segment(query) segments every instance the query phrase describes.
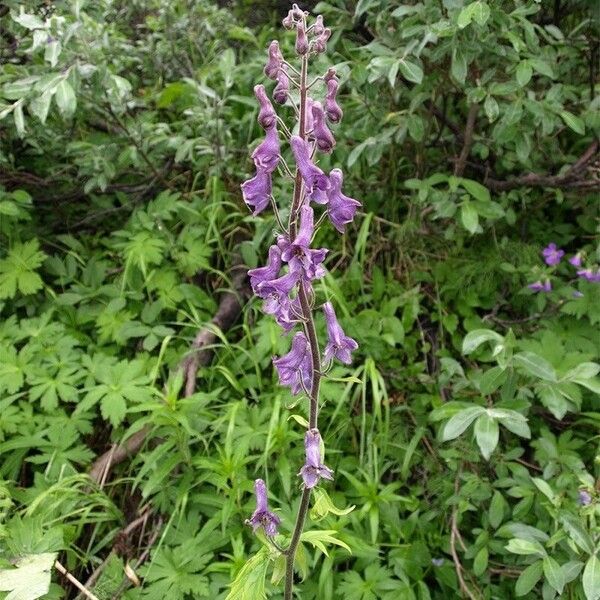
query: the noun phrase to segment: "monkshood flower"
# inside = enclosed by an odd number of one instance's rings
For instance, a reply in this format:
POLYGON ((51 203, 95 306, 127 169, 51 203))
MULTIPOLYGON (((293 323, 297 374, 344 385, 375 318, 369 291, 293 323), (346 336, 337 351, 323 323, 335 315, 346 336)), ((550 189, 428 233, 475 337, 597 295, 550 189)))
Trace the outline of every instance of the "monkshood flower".
POLYGON ((267 489, 265 482, 261 479, 255 479, 256 509, 250 518, 245 522, 252 526, 254 533, 257 529, 262 528, 268 537, 273 537, 277 535, 278 531, 277 529, 281 521, 279 517, 268 509, 267 489))
POLYGON ((336 72, 334 69, 330 68, 324 77, 327 89, 324 108, 328 119, 334 123, 339 123, 343 116, 343 112, 337 102, 337 95, 339 84, 339 82, 336 76, 336 72))
POLYGON ((294 240, 290 242, 285 236, 280 236, 278 240, 278 245, 281 250, 281 256, 282 260, 290 264, 290 268, 296 271, 301 270, 304 281, 311 281, 323 277, 325 273, 325 271, 321 264, 324 260, 328 250, 324 248, 318 249, 311 249, 310 244, 314 231, 314 211, 310 206, 304 205, 300 211, 300 225, 297 235, 294 240))
POLYGON ((329 301, 322 306, 325 315, 328 337, 328 343, 325 348, 324 353, 324 357, 325 361, 329 361, 334 357, 341 361, 343 364, 351 364, 351 352, 357 349, 358 345, 356 341, 345 334, 337 320, 333 306, 329 301))
POLYGON ((256 148, 252 154, 252 158, 258 170, 264 171, 271 174, 276 168, 280 159, 280 146, 277 128, 272 126, 270 129, 267 129, 264 141, 256 148))
POLYGON ((269 250, 267 265, 249 270, 248 274, 250 278, 250 283, 253 291, 256 295, 258 285, 263 282, 275 279, 278 275, 282 265, 281 252, 277 245, 272 245, 269 250))
POLYGON ((249 208, 253 209, 253 215, 255 216, 261 212, 269 205, 272 191, 272 185, 271 174, 263 170, 257 170, 255 177, 245 181, 241 185, 243 199, 249 208))
POLYGON ((578 503, 582 506, 587 506, 591 504, 592 502, 592 497, 590 493, 586 490, 584 489, 580 489, 578 493, 578 503))
POLYGON ((582 265, 582 254, 579 252, 567 260, 572 265, 576 267, 581 267, 582 265))
POLYGON ((324 27, 323 19, 322 15, 318 15, 315 20, 315 22, 313 26, 313 32, 316 36, 320 36, 323 32, 325 28, 324 27))
POLYGON ((593 282, 596 283, 600 282, 600 269, 596 269, 594 272, 591 268, 582 269, 577 271, 577 275, 582 278, 589 282, 593 282))
POLYGON ((322 463, 320 446, 321 444, 321 438, 318 429, 312 428, 307 431, 305 435, 305 445, 306 461, 299 473, 303 480, 305 487, 310 489, 315 487, 321 478, 329 480, 333 480, 333 471, 328 467, 322 463))
POLYGON ((327 49, 327 42, 331 35, 331 30, 328 28, 324 28, 320 35, 313 41, 312 46, 313 50, 317 53, 324 53, 327 49))
POLYGON ((278 324, 288 333, 298 321, 301 313, 297 298, 293 300, 290 299, 290 294, 296 285, 300 278, 300 274, 295 265, 290 265, 290 271, 281 277, 267 281, 262 281, 256 285, 256 294, 260 297, 264 299, 263 308, 264 312, 273 316, 278 324))
POLYGON ((287 101, 289 90, 289 79, 287 71, 287 65, 283 64, 282 65, 279 70, 278 74, 276 78, 277 84, 273 92, 273 99, 279 104, 283 104, 287 101))
POLYGON ((334 138, 325 121, 325 115, 322 104, 317 101, 313 101, 310 111, 312 115, 312 137, 315 139, 317 147, 321 152, 330 153, 334 148, 336 143, 334 138))
POLYGON ((545 282, 538 281, 527 286, 530 289, 535 292, 550 292, 552 289, 551 282, 548 280, 543 281, 545 282))
POLYGON ((308 341, 304 333, 300 331, 295 334, 292 340, 291 349, 289 353, 272 361, 278 372, 280 385, 290 387, 292 395, 296 395, 301 391, 310 389, 312 370, 312 362, 309 345, 308 341))
POLYGON ((260 84, 255 86, 254 92, 260 107, 257 121, 263 129, 267 130, 275 126, 277 121, 276 113, 270 100, 268 99, 264 85, 260 84))
POLYGON ((283 57, 280 50, 278 41, 275 40, 270 43, 268 51, 268 59, 264 69, 264 73, 269 79, 276 80, 283 62, 283 57))
POLYGON ((301 19, 296 25, 297 33, 295 47, 297 54, 301 56, 307 54, 309 50, 309 46, 308 37, 307 37, 304 23, 301 19))
POLYGON ((554 266, 560 263, 561 260, 565 253, 564 251, 558 248, 556 244, 552 242, 547 247, 542 250, 542 255, 544 256, 544 260, 547 265, 554 266))
POLYGON ((294 3, 289 11, 287 16, 283 19, 282 24, 286 29, 290 29, 300 20, 304 17, 305 13, 300 9, 296 3, 294 3))
POLYGON ((326 193, 329 187, 329 179, 320 168, 313 163, 310 156, 310 148, 309 143, 297 136, 292 135, 290 139, 290 144, 299 170, 307 190, 307 196, 312 200, 320 204, 325 204, 328 200, 326 193))
POLYGON ((357 209, 361 206, 360 202, 343 194, 341 190, 343 182, 343 174, 341 170, 336 168, 331 170, 329 178, 330 187, 327 193, 328 199, 327 210, 328 216, 332 224, 339 232, 343 233, 345 229, 345 225, 353 221, 357 209))

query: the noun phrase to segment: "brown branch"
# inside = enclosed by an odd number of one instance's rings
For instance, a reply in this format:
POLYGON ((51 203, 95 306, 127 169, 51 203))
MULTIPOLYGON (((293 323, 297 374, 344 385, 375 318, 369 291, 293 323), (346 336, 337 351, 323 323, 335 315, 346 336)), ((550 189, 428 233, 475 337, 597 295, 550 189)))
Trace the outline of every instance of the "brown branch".
POLYGON ((474 102, 469 109, 465 129, 463 145, 461 152, 455 164, 454 175, 461 178, 465 168, 467 159, 469 155, 473 140, 473 137, 475 122, 479 108, 478 104, 474 102))

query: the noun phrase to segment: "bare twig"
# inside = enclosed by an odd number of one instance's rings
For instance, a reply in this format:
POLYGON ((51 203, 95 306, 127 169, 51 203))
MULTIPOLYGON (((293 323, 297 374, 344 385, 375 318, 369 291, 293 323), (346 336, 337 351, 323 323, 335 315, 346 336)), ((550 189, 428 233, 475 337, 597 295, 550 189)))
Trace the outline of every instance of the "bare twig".
POLYGON ((472 144, 475 122, 479 108, 479 104, 475 103, 470 106, 468 113, 464 136, 463 146, 460 154, 455 164, 454 175, 458 177, 461 177, 464 171, 472 144))
POLYGON ((54 567, 70 582, 78 589, 80 590, 82 594, 90 600, 99 600, 98 597, 84 587, 73 575, 69 573, 63 565, 57 560, 55 560, 54 567))

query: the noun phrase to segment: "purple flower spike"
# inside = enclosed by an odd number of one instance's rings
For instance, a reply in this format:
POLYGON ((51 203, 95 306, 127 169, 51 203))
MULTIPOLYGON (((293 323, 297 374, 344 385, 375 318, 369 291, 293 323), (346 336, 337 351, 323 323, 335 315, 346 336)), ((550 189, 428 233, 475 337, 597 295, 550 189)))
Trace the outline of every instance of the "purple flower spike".
POLYGON ((289 263, 292 269, 301 269, 305 281, 311 281, 323 277, 325 273, 324 269, 321 265, 328 251, 327 249, 311 249, 310 245, 314 230, 314 211, 309 205, 303 205, 300 211, 300 224, 296 238, 291 243, 283 236, 278 237, 278 245, 282 252, 281 256, 284 261, 289 263))
POLYGON ((258 169, 254 178, 247 180, 241 184, 242 193, 244 201, 250 209, 254 209, 253 214, 255 216, 261 212, 269 205, 272 188, 271 173, 258 169))
POLYGON ((309 49, 309 45, 304 23, 301 19, 297 25, 297 33, 295 47, 296 51, 298 55, 302 56, 308 53, 309 49))
POLYGON ((547 247, 542 250, 542 255, 544 256, 544 260, 547 265, 553 266, 559 264, 561 260, 565 253, 563 250, 557 248, 556 243, 550 243, 547 247))
POLYGON ((305 435, 305 443, 306 461, 299 473, 302 477, 305 487, 310 489, 315 487, 321 478, 329 480, 333 480, 333 471, 321 462, 321 448, 320 450, 321 438, 318 429, 314 428, 308 430, 305 435))
POLYGON ((271 102, 268 98, 266 92, 264 85, 260 84, 255 86, 254 91, 260 106, 257 122, 266 130, 270 129, 276 125, 276 114, 271 102))
POLYGON ((287 72, 287 66, 283 63, 280 69, 276 78, 277 84, 274 89, 273 94, 273 99, 279 104, 284 104, 287 100, 289 89, 289 78, 287 72))
POLYGON ((262 528, 268 537, 273 537, 277 535, 278 531, 277 529, 281 521, 279 517, 268 509, 267 491, 265 482, 261 479, 255 479, 256 509, 250 518, 245 522, 252 526, 254 533, 257 529, 262 528))
POLYGON ((320 102, 314 101, 310 109, 313 117, 313 127, 312 136, 315 140, 318 148, 321 152, 330 153, 334 148, 336 143, 334 138, 325 121, 325 114, 322 106, 320 102))
POLYGON ((545 282, 538 281, 527 286, 530 289, 535 292, 549 292, 553 289, 549 280, 545 280, 545 282))
POLYGON ((357 349, 358 345, 356 341, 345 334, 337 320, 333 306, 329 301, 322 306, 325 315, 328 337, 328 343, 324 350, 324 360, 329 361, 334 357, 346 364, 351 364, 351 352, 357 349))
POLYGON ((304 389, 310 389, 311 383, 312 360, 310 354, 308 340, 303 332, 297 332, 293 338, 290 352, 284 356, 274 359, 273 363, 278 372, 280 385, 289 386, 293 395, 297 394, 304 389))
POLYGON ((251 286, 255 294, 257 293, 257 286, 263 282, 275 279, 278 275, 282 265, 281 252, 277 245, 272 245, 269 250, 268 261, 266 266, 256 268, 248 271, 251 286))
POLYGON ((283 57, 280 50, 278 41, 275 40, 270 43, 268 51, 268 59, 264 69, 264 73, 269 79, 276 80, 280 69, 283 63, 283 57))
POLYGON ((578 492, 578 503, 582 506, 587 506, 591 504, 592 502, 592 497, 590 493, 586 490, 581 488, 578 492))
POLYGON ((332 170, 329 177, 330 183, 330 188, 327 193, 329 201, 327 208, 328 215, 330 220, 333 225, 339 232, 343 233, 345 229, 345 225, 353 221, 356 212, 361 203, 354 199, 344 195, 341 191, 343 180, 343 174, 341 170, 336 168, 332 170))
POLYGON ((572 265, 576 267, 581 267, 582 263, 582 254, 579 252, 567 260, 572 265))
POLYGON ((267 129, 264 141, 256 148, 252 154, 252 158, 258 170, 264 171, 271 174, 276 168, 280 159, 280 146, 277 128, 272 126, 270 129, 267 129))
POLYGON ((329 187, 329 178, 324 174, 322 170, 313 163, 310 157, 310 148, 309 143, 297 136, 292 135, 290 139, 290 143, 297 165, 307 189, 307 194, 310 199, 320 204, 325 204, 328 200, 326 192, 329 187))
POLYGON ((343 112, 336 100, 339 84, 336 74, 335 69, 329 69, 324 77, 327 89, 325 101, 325 112, 329 120, 333 123, 339 123, 343 116, 343 112))

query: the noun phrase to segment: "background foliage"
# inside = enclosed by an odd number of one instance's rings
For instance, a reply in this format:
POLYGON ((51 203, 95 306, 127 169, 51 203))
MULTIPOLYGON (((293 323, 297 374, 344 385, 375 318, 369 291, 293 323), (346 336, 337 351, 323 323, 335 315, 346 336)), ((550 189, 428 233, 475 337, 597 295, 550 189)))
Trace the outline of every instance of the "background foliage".
MULTIPOLYGON (((585 267, 598 268, 598 24, 591 1, 364 1, 320 3, 317 9, 334 30, 329 54, 342 78, 343 123, 336 132, 338 147, 322 167, 346 166, 348 193, 363 201, 364 211, 331 258, 321 292, 336 299, 345 329, 361 346, 353 368, 338 367, 324 385, 323 432, 336 480, 316 506, 299 560, 302 598, 362 600, 448 598, 600 598, 600 476, 599 285, 580 278, 565 259, 556 268, 545 265, 539 252, 550 242, 584 257, 585 267), (535 294, 526 284, 549 278, 553 291, 535 294)), ((215 314, 222 289, 228 289, 234 247, 250 267, 262 261, 273 229, 269 218, 250 218, 237 187, 250 169, 248 146, 259 136, 252 87, 260 78, 267 44, 276 34, 280 3, 137 0, 0 3, 0 562, 0 596, 25 599, 76 597, 78 590, 51 566, 56 559, 100 599, 256 598, 277 596, 269 555, 243 524, 252 509, 252 479, 272 475, 268 485, 285 526, 291 526, 302 446, 296 422, 306 410, 275 384, 270 358, 288 346, 252 301, 234 328, 218 334, 214 359, 199 370, 196 394, 185 397, 177 366, 189 351, 192 338, 215 314), (149 432, 141 449, 94 481, 87 475, 98 455, 141 432, 149 432)))

